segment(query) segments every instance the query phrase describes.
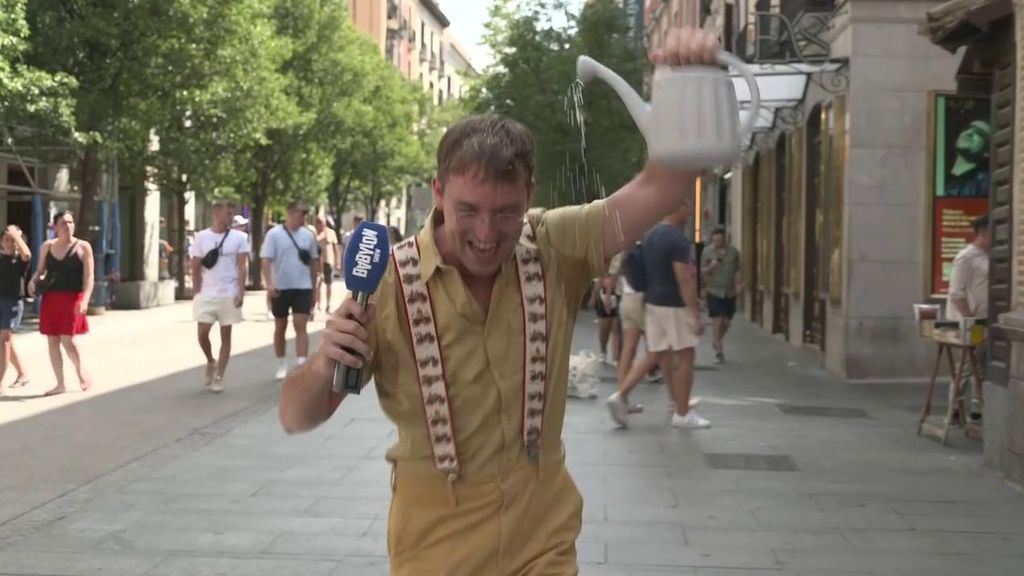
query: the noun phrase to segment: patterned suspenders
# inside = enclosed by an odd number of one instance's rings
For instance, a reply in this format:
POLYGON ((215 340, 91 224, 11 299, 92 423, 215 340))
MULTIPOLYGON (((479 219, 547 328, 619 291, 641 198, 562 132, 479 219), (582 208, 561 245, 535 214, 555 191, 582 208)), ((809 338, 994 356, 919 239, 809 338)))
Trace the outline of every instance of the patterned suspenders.
MULTIPOLYGON (((398 272, 400 290, 412 338, 419 388, 433 453, 435 468, 452 481, 459 478, 460 470, 453 417, 449 401, 445 365, 440 346, 430 291, 422 279, 418 241, 415 236, 393 247, 393 256, 398 272)), ((528 457, 535 462, 539 460, 545 399, 547 359, 547 324, 544 274, 532 226, 527 221, 515 253, 522 303, 524 336, 523 371, 522 437, 528 457)))

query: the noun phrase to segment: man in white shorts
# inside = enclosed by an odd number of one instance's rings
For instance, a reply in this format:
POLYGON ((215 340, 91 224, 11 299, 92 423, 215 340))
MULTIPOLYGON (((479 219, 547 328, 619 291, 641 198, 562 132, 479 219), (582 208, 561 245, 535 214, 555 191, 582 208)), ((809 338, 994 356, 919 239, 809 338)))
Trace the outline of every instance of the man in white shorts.
MULTIPOLYGON (((689 205, 685 201, 679 209, 649 231, 642 242, 642 253, 646 278, 644 327, 648 350, 656 356, 675 402, 672 425, 678 428, 704 428, 711 425, 691 408, 690 397, 694 375, 695 350, 703 329, 697 297, 696 277, 693 259, 693 245, 681 229, 689 214, 689 205)), ((620 389, 608 398, 607 403, 612 419, 625 428, 630 410, 628 394, 643 378, 649 367, 640 362, 633 366, 625 380, 620 383, 620 389)))
POLYGON ((212 211, 212 226, 196 234, 190 253, 192 274, 194 285, 194 317, 198 324, 198 341, 207 361, 205 373, 205 384, 213 393, 223 392, 223 378, 230 355, 232 326, 242 321, 242 309, 250 250, 247 235, 231 229, 235 206, 230 201, 214 201, 212 211), (221 343, 218 359, 214 360, 210 338, 211 327, 216 323, 220 325, 221 343))

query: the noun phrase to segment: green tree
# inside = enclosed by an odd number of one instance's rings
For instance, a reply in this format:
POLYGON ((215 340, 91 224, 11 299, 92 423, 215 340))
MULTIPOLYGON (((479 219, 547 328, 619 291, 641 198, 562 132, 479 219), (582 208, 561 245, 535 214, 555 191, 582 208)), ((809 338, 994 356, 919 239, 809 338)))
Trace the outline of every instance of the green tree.
POLYGON ((74 126, 72 91, 75 87, 75 79, 66 74, 52 74, 26 64, 24 58, 29 46, 29 28, 25 18, 26 0, 0 0, 0 147, 13 142, 16 131, 20 140, 31 142, 54 137, 68 143, 74 126))
POLYGON ((155 95, 161 93, 163 84, 174 81, 176 71, 160 68, 160 47, 170 43, 161 39, 177 37, 180 32, 167 24, 176 21, 171 15, 179 2, 151 0, 83 0, 76 2, 61 0, 33 0, 27 4, 27 20, 31 33, 31 47, 26 56, 28 63, 48 72, 68 75, 76 79, 73 95, 75 100, 74 118, 83 146, 71 161, 80 171, 79 229, 84 237, 95 243, 98 217, 97 202, 102 194, 104 164, 116 155, 122 165, 138 166, 146 155, 155 95))
MULTIPOLYGON (((250 187, 246 198, 252 203, 251 230, 254 248, 261 244, 267 208, 296 197, 317 203, 326 196, 338 176, 333 168, 346 142, 352 139, 345 133, 360 122, 358 115, 363 109, 355 104, 361 97, 368 101, 376 99, 363 88, 364 78, 374 70, 385 65, 370 40, 359 33, 346 17, 347 3, 343 0, 275 0, 273 12, 276 33, 290 44, 292 50, 279 69, 285 80, 285 92, 296 104, 296 111, 268 127, 261 143, 251 148, 248 157, 250 187)), ((260 283, 259 266, 253 266, 253 282, 260 283)))
MULTIPOLYGON (((181 36, 166 35, 157 40, 161 68, 175 72, 154 99, 152 122, 160 146, 147 159, 161 190, 173 196, 177 222, 184 222, 186 204, 191 193, 203 198, 220 197, 239 199, 247 191, 241 179, 248 175, 243 160, 250 149, 262 143, 267 126, 280 124, 294 113, 294 103, 284 94, 284 78, 277 72, 287 54, 288 45, 276 36, 269 10, 261 0, 231 0, 205 3, 175 2, 169 15, 168 29, 181 31, 181 36)), ((178 258, 175 272, 181 297, 184 288, 185 258, 178 258)), ((174 246, 185 247, 185 226, 177 226, 174 246)))
POLYGON ((537 148, 536 162, 537 204, 554 206, 591 200, 605 192, 610 193, 630 179, 641 166, 644 156, 643 139, 615 93, 598 81, 582 89, 586 151, 581 148, 581 128, 577 125, 572 83, 575 78, 575 58, 580 54, 590 55, 621 74, 635 88, 640 89, 645 60, 641 50, 630 38, 626 15, 614 0, 590 0, 578 14, 567 11, 563 2, 544 0, 527 0, 513 4, 510 0, 499 0, 493 5, 485 41, 495 56, 495 61, 484 73, 471 92, 472 107, 478 112, 496 112, 510 116, 526 125, 533 133, 537 148))

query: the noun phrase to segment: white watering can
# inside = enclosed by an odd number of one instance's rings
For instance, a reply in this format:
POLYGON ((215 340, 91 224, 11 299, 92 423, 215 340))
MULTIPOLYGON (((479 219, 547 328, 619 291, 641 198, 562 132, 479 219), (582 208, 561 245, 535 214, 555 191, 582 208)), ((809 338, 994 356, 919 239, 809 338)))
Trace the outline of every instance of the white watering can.
POLYGON ((739 108, 734 86, 729 75, 717 67, 696 65, 688 66, 657 66, 654 73, 651 105, 647 103, 617 74, 586 55, 577 58, 577 77, 584 84, 597 77, 610 85, 623 101, 646 141, 650 160, 666 167, 683 170, 707 169, 734 162, 741 155, 741 142, 755 127, 760 100, 756 78, 742 60, 727 52, 719 51, 716 58, 720 65, 734 67, 749 84, 751 97, 751 113, 739 128, 739 108))

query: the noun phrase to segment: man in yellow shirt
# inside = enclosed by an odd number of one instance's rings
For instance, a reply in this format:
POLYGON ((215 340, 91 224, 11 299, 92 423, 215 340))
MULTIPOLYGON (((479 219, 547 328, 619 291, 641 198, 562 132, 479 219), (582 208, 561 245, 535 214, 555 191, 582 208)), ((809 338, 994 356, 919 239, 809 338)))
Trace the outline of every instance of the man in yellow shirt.
MULTIPOLYGON (((393 467, 388 543, 391 575, 534 575, 567 576, 577 574, 575 541, 581 529, 582 499, 565 467, 561 433, 564 418, 569 355, 575 317, 590 279, 605 272, 609 258, 634 242, 693 193, 696 174, 677 172, 651 164, 607 200, 546 211, 528 211, 534 193, 532 136, 522 125, 497 115, 473 116, 447 129, 438 148, 438 173, 433 185, 435 209, 420 233, 395 247, 387 273, 365 312, 349 298, 329 319, 313 359, 291 373, 283 386, 279 409, 280 422, 289 433, 310 430, 330 418, 344 397, 331 391, 335 366, 340 363, 362 370, 365 381, 373 376, 382 409, 398 428, 398 441, 386 454, 393 467)), ((650 55, 657 66, 713 62, 718 46, 714 36, 697 30, 674 30, 665 48, 650 55)))

